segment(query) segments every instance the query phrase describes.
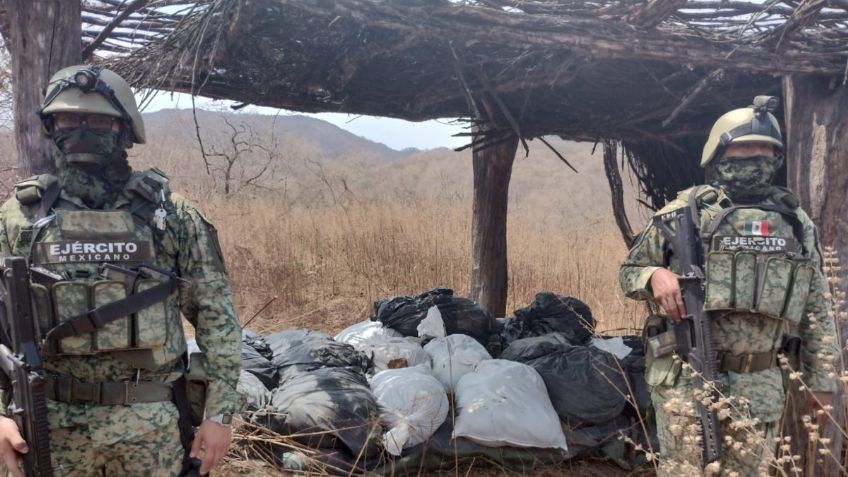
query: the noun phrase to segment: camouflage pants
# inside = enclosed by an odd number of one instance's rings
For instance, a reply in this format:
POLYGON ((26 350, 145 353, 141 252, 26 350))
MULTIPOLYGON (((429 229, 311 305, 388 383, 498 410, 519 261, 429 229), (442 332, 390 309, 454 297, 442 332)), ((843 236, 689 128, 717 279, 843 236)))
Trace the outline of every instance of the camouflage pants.
POLYGON ((86 429, 58 429, 51 431, 52 455, 56 477, 108 477, 129 476, 174 477, 178 475, 182 466, 183 449, 180 442, 178 428, 174 426, 144 435, 133 440, 96 448, 88 437, 86 429))
POLYGON ((135 404, 131 406, 100 406, 85 404, 64 404, 48 400, 48 412, 52 460, 55 477, 176 477, 181 470, 184 451, 181 444, 177 422, 178 414, 173 404, 168 402, 135 404))
MULTIPOLYGON (((659 386, 652 389, 651 396, 656 415, 657 432, 660 445, 660 462, 658 472, 659 477, 672 477, 684 475, 702 475, 701 466, 701 447, 696 438, 700 438, 700 430, 691 402, 692 391, 690 386, 679 386, 675 387, 659 386)), ((750 419, 750 415, 744 416, 734 410, 730 417, 720 421, 720 430, 722 437, 722 455, 720 472, 716 474, 707 474, 728 477, 770 476, 769 466, 774 463, 776 445, 775 440, 779 431, 779 421, 761 423, 750 419)))

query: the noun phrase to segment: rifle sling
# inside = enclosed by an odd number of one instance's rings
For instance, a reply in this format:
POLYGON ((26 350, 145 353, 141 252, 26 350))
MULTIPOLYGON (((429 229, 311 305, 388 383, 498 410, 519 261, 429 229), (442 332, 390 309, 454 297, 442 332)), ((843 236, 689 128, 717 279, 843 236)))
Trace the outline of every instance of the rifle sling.
POLYGON ((125 298, 101 306, 63 322, 47 332, 45 336, 45 341, 54 341, 73 336, 78 336, 91 333, 118 319, 138 312, 167 299, 176 288, 176 281, 173 277, 157 285, 138 293, 133 294, 125 298))

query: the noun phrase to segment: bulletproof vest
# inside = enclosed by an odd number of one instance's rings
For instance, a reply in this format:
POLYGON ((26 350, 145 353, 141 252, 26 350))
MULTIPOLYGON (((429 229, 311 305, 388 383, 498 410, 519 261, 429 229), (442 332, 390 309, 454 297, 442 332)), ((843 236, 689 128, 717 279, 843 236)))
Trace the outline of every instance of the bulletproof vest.
POLYGON ((175 269, 175 257, 163 252, 161 243, 165 234, 165 216, 175 211, 169 198, 168 179, 156 170, 134 174, 113 210, 87 209, 60 198, 54 202, 50 213, 46 216, 43 201, 52 199, 46 194, 55 178, 51 176, 38 176, 16 185, 16 194, 22 210, 38 208, 42 213, 28 216, 31 225, 21 229, 13 246, 13 254, 28 256, 33 270, 32 287, 38 330, 43 339, 54 330, 62 329, 58 339, 46 341, 42 353, 49 355, 89 355, 110 352, 138 367, 151 369, 174 359, 164 349, 168 336, 167 320, 180 320, 174 285, 164 286, 176 278, 171 271, 175 269), (107 310, 111 307, 119 311, 137 309, 131 313, 91 326, 85 320, 82 333, 68 322, 97 310, 107 310), (142 305, 127 299, 159 286, 155 300, 146 295, 142 305))
MULTIPOLYGON (((720 204, 720 209, 697 207, 702 211, 701 236, 705 254, 705 309, 709 311, 731 311, 755 313, 778 319, 784 319, 797 323, 803 315, 815 269, 810 262, 810 252, 804 248, 803 225, 797 215, 797 199, 781 192, 773 204, 756 204, 748 205, 720 204)), ((692 192, 691 200, 696 201, 704 195, 706 187, 692 192)))

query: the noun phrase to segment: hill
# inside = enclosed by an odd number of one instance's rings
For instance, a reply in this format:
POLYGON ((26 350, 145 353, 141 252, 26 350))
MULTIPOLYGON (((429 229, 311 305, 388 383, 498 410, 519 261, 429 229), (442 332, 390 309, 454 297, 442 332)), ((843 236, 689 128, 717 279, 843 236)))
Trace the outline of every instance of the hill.
MULTIPOLYGON (((235 140, 257 145, 244 153, 231 172, 234 190, 242 194, 279 194, 284 201, 307 206, 381 202, 416 203, 428 206, 471 204, 473 174, 470 151, 456 152, 445 148, 423 151, 412 149, 397 151, 355 135, 324 121, 300 115, 271 116, 197 111, 206 153, 233 154, 233 132, 239 133, 235 140), (264 168, 268 168, 261 179, 246 188, 243 184, 264 168)), ((610 199, 600 151, 592 154, 592 144, 567 142, 552 137, 551 142, 580 172, 575 174, 539 141, 530 141, 530 154, 525 157, 521 148, 515 162, 510 189, 511 214, 522 214, 525 223, 562 230, 611 221, 610 199)), ((145 115, 148 132, 148 144, 132 149, 133 160, 139 165, 156 165, 166 171, 179 186, 187 188, 198 198, 210 197, 221 190, 226 163, 221 157, 210 157, 210 173, 206 172, 197 142, 194 121, 190 110, 167 110, 145 115)))

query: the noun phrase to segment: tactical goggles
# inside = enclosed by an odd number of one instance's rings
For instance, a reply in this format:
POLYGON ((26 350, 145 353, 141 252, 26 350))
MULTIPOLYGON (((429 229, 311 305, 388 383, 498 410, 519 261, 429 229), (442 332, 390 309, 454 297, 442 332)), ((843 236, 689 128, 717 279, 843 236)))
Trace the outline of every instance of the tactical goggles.
POLYGON ((84 125, 93 129, 111 129, 113 125, 120 122, 120 118, 115 117, 102 114, 90 114, 78 113, 61 112, 53 114, 53 124, 56 129, 75 128, 84 125))

